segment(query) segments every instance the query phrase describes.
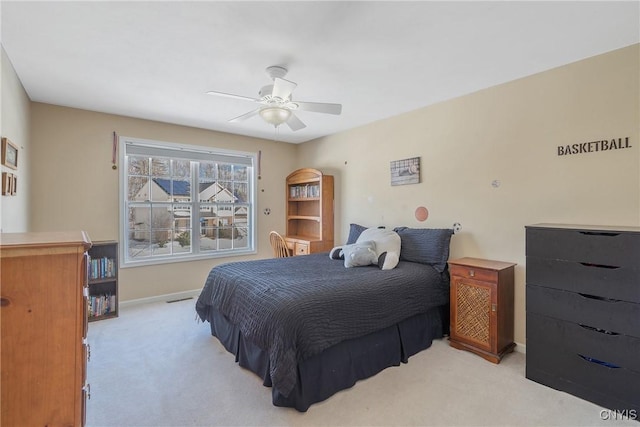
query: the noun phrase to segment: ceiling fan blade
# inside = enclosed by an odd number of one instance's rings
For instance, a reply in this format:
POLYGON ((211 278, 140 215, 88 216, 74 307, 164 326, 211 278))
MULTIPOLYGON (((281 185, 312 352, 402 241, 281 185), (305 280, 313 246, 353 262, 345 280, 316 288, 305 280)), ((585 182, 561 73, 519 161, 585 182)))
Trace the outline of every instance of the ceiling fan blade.
POLYGON ((209 91, 205 94, 211 95, 224 97, 238 99, 252 101, 258 101, 257 99, 243 96, 239 95, 225 93, 221 92, 213 91, 209 91))
POLYGON ((239 116, 229 120, 229 122, 233 123, 237 123, 242 122, 258 114, 260 110, 260 107, 256 109, 239 116))
POLYGON ((340 115, 342 110, 342 104, 323 103, 305 102, 301 102, 295 101, 294 103, 298 105, 298 109, 301 110, 329 114, 340 115))
POLYGON ((304 128, 307 126, 292 112, 290 117, 289 118, 286 123, 292 131, 296 131, 304 128))
POLYGON ((274 83, 272 92, 272 96, 281 98, 281 99, 285 100, 289 99, 293 91, 297 86, 297 84, 293 82, 280 78, 274 78, 274 83))

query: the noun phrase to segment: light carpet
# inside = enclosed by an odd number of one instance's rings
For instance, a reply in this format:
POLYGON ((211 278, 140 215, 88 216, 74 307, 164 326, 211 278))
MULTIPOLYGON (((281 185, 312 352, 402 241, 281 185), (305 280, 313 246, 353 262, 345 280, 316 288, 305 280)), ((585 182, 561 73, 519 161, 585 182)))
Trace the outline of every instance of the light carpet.
POLYGON ((512 352, 497 366, 471 353, 450 348, 446 339, 435 341, 432 347, 410 358, 408 364, 390 368, 343 391, 301 413, 293 409, 276 407, 271 404, 271 390, 263 385, 256 375, 238 366, 234 359, 210 333, 209 324, 197 322, 194 307, 195 299, 171 303, 160 302, 122 308, 119 318, 90 323, 88 338, 92 353, 87 372, 92 394, 87 406, 87 425, 91 427, 110 426, 449 426, 638 426, 637 421, 602 419, 602 407, 528 380, 524 377, 525 355, 512 352))

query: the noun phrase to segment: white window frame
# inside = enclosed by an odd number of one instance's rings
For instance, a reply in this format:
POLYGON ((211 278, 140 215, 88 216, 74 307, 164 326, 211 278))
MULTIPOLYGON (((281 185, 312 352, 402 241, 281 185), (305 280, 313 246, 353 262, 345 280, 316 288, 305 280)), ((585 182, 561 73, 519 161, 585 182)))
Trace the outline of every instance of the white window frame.
POLYGON ((122 268, 226 257, 256 254, 257 218, 257 153, 245 152, 159 141, 121 136, 119 140, 119 163, 120 167, 119 182, 119 198, 120 264, 122 268), (129 249, 128 186, 128 153, 135 149, 148 150, 159 156, 170 157, 170 154, 181 155, 182 160, 187 157, 195 161, 202 160, 241 164, 246 164, 248 168, 248 181, 249 185, 248 202, 250 213, 247 218, 248 239, 246 248, 200 251, 200 210, 197 190, 199 186, 198 181, 197 166, 192 165, 191 176, 191 202, 183 203, 191 205, 191 211, 194 216, 191 221, 191 252, 161 256, 146 257, 138 260, 129 258, 129 249))

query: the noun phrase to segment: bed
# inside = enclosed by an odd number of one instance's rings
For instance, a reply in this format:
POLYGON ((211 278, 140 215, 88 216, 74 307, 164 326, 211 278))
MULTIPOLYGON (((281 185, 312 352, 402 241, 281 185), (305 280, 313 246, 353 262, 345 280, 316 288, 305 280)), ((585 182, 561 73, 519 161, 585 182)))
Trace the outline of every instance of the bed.
POLYGON ((325 253, 294 257, 236 262, 219 265, 211 270, 196 304, 196 311, 201 320, 210 323, 211 332, 235 358, 239 365, 256 373, 272 391, 272 404, 305 411, 314 403, 324 400, 338 391, 353 386, 357 381, 371 376, 388 367, 406 363, 409 357, 429 347, 432 341, 448 333, 449 274, 446 263, 448 257, 450 230, 446 230, 446 245, 438 244, 437 263, 417 262, 411 254, 411 238, 402 238, 403 247, 398 264, 391 270, 381 270, 376 264, 347 269, 339 260, 332 259, 325 253))

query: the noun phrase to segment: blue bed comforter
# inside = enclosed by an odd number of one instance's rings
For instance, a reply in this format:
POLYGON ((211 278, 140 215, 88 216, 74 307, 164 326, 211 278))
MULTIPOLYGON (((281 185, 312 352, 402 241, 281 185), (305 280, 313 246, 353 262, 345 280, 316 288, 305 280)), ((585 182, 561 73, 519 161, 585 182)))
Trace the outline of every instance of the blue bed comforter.
POLYGON ((449 304, 449 276, 447 271, 439 273, 430 265, 401 261, 395 269, 382 271, 376 266, 345 268, 342 261, 329 259, 328 254, 312 254, 304 256, 229 263, 213 267, 196 304, 196 311, 203 321, 208 320, 211 308, 218 311, 239 328, 244 337, 269 353, 271 382, 286 396, 295 387, 297 362, 302 361, 344 340, 359 337, 390 326, 416 314, 423 313, 434 307, 449 304))

